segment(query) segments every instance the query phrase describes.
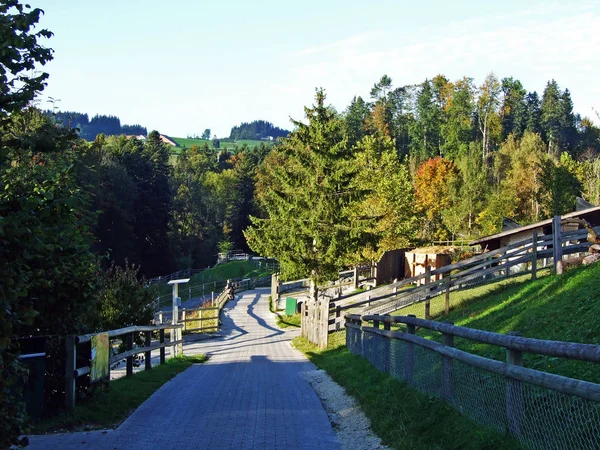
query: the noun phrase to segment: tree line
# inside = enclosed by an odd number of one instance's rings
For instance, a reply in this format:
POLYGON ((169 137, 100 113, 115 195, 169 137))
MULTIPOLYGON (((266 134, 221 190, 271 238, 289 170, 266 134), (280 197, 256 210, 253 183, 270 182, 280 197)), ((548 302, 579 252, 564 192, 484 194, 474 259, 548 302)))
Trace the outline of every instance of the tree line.
POLYGON ((541 95, 526 90, 520 81, 511 77, 499 79, 492 72, 479 87, 468 76, 452 82, 441 74, 419 84, 394 88, 391 78, 385 75, 372 87, 368 101, 356 96, 342 113, 326 104, 324 90, 317 90, 315 106, 306 108, 306 121, 294 121, 295 129, 268 156, 258 172, 256 189, 259 214, 251 218, 252 226, 245 232, 250 248, 262 254, 278 258, 289 275, 311 275, 316 280, 328 279, 344 266, 379 257, 384 251, 438 240, 469 239, 501 231, 503 217, 525 224, 574 210, 577 196, 599 205, 600 130, 590 119, 574 113, 569 90, 550 79, 541 95))
POLYGON ((135 136, 140 135, 147 136, 148 133, 146 128, 138 124, 131 125, 121 124, 119 117, 111 115, 96 115, 90 120, 87 113, 81 113, 70 111, 57 111, 47 110, 43 112, 48 116, 51 117, 65 128, 70 129, 70 128, 77 129, 80 137, 88 141, 93 141, 98 134, 111 135, 131 135, 135 136))
POLYGON ((272 138, 274 140, 281 137, 285 137, 289 135, 289 131, 275 126, 270 122, 262 120, 256 120, 249 123, 243 122, 238 126, 232 127, 229 138, 233 140, 259 140, 272 138))

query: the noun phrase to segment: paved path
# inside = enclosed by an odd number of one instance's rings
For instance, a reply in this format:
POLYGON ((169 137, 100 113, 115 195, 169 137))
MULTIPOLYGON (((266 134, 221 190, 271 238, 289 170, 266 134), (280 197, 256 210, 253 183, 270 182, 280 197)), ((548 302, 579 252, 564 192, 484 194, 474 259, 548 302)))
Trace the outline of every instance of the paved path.
POLYGON ((249 449, 253 448, 278 449, 340 449, 337 439, 319 399, 299 373, 315 369, 299 351, 292 348, 289 343, 291 333, 278 329, 268 307, 268 289, 259 289, 241 294, 223 310, 223 338, 186 345, 184 349, 185 354, 205 353, 211 356, 207 363, 193 366, 164 385, 115 430, 44 436, 30 436, 30 450, 68 449, 249 449))

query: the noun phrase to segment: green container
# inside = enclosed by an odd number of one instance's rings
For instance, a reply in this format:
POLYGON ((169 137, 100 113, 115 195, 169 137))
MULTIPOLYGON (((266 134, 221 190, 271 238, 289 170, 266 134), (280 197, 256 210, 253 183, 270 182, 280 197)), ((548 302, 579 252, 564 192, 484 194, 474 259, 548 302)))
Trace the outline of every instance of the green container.
POLYGON ((287 297, 286 299, 286 303, 285 314, 289 316, 296 314, 297 300, 296 298, 287 297))

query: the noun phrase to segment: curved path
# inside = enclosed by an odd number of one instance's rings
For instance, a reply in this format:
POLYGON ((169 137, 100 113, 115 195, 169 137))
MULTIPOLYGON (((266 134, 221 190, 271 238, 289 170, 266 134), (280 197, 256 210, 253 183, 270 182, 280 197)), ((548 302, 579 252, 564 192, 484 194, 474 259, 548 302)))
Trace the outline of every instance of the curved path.
POLYGON ((42 436, 30 436, 30 449, 151 449, 155 448, 242 449, 260 448, 271 449, 339 449, 338 441, 318 397, 299 373, 315 369, 301 353, 290 346, 290 337, 298 333, 284 331, 276 327, 274 316, 268 309, 268 288, 241 293, 223 311, 223 336, 214 340, 198 342, 184 346, 184 354, 205 353, 210 355, 210 360, 204 364, 194 365, 164 385, 115 430, 42 436))

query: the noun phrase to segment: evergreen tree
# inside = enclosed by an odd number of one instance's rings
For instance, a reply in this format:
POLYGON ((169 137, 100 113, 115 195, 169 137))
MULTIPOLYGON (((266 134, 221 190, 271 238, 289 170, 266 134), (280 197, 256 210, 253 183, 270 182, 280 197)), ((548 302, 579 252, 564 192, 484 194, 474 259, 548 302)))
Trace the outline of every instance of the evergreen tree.
POLYGON ((250 248, 262 255, 277 258, 283 266, 284 275, 309 275, 316 283, 337 278, 337 272, 359 251, 364 227, 360 220, 350 220, 350 210, 358 194, 351 189, 354 178, 358 172, 358 167, 352 160, 352 153, 345 135, 345 125, 332 108, 325 105, 325 93, 319 89, 316 94, 316 105, 305 109, 307 124, 293 120, 295 129, 265 161, 268 166, 259 178, 257 190, 262 207, 266 213, 266 218, 251 217, 252 226, 244 232, 250 248))
POLYGON ((369 108, 367 103, 360 97, 355 96, 346 110, 345 116, 344 116, 347 128, 348 140, 348 146, 354 146, 359 141, 361 140, 366 133, 365 125, 365 121, 369 113, 369 108))

